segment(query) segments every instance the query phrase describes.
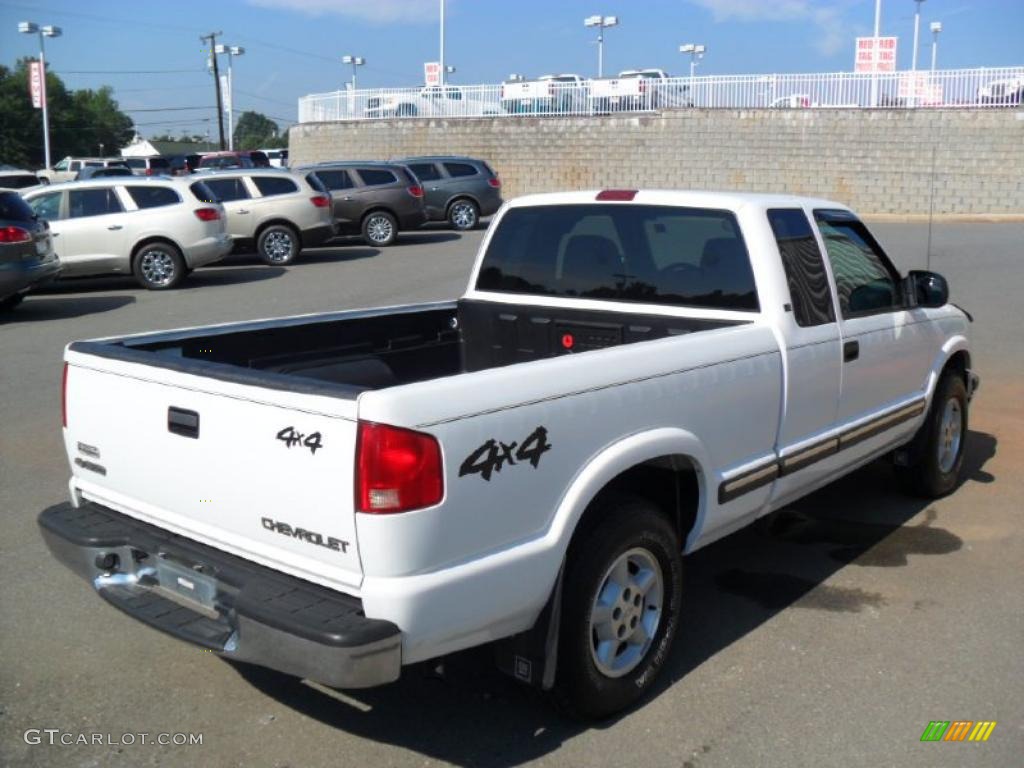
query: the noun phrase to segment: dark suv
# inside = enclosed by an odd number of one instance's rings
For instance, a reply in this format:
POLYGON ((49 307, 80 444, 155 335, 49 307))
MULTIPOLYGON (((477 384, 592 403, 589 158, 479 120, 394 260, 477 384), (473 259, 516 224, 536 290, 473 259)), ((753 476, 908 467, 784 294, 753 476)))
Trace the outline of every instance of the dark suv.
POLYGON ((361 234, 368 244, 379 247, 388 246, 395 242, 399 231, 415 229, 425 224, 424 191, 416 177, 404 164, 392 163, 341 161, 302 166, 293 170, 311 176, 331 193, 332 207, 339 235, 361 234))
POLYGON ((47 221, 38 218, 17 192, 0 190, 0 310, 10 309, 19 303, 26 292, 55 278, 61 270, 61 265, 53 249, 53 240, 47 221))
POLYGON ((501 182, 494 170, 485 161, 459 156, 425 156, 406 158, 399 160, 410 168, 424 187, 426 212, 429 220, 436 221, 447 220, 453 229, 462 231, 474 228, 478 223, 481 216, 488 216, 496 212, 503 203, 501 195, 501 182))
POLYGON ((202 155, 198 165, 199 169, 270 168, 270 163, 265 153, 261 151, 256 150, 252 151, 225 151, 206 153, 202 155))

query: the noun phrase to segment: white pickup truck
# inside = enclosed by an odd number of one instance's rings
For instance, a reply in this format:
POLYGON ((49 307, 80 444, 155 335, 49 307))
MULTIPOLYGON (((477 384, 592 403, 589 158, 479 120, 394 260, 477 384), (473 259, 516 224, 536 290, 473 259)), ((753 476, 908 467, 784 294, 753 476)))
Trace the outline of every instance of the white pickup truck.
POLYGON ((647 691, 665 661, 680 619, 682 557, 878 457, 890 455, 912 489, 934 497, 953 490, 961 466, 969 403, 978 381, 971 369, 967 313, 948 303, 946 281, 932 272, 899 273, 855 214, 835 202, 785 196, 666 191, 605 190, 524 197, 505 204, 482 242, 466 294, 456 302, 330 313, 72 343, 65 352, 63 434, 71 466, 70 502, 46 509, 38 519, 52 554, 89 581, 105 600, 143 622, 217 653, 341 687, 369 687, 398 679, 402 666, 495 640, 504 667, 520 679, 552 690, 569 711, 597 718, 624 708, 647 691))

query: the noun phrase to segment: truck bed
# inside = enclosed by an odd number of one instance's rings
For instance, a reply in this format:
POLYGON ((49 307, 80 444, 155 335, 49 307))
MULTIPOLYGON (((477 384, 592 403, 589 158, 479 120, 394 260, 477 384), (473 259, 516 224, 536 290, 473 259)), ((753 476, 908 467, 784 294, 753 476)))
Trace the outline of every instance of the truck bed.
POLYGON ((742 324, 742 321, 540 307, 463 299, 457 302, 317 315, 171 332, 98 342, 76 342, 72 350, 226 380, 292 391, 354 397, 363 392, 562 355, 742 324))

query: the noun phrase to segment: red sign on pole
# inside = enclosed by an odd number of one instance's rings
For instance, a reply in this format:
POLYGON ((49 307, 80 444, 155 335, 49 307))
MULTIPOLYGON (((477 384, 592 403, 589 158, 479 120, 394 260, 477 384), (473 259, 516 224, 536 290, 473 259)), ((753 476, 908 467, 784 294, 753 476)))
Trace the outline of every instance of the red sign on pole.
POLYGON ((857 37, 856 41, 855 58, 855 72, 892 72, 896 70, 896 63, 897 37, 857 37))
POLYGON ((424 78, 426 86, 439 86, 441 81, 440 62, 424 62, 424 78))
POLYGON ((45 98, 43 80, 43 72, 41 62, 35 60, 28 62, 28 78, 29 90, 33 107, 37 109, 41 109, 45 98))

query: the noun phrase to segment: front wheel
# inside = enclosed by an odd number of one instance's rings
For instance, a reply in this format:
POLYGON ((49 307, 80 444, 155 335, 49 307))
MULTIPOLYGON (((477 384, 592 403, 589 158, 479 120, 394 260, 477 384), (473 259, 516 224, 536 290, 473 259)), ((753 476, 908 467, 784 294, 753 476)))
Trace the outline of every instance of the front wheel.
POLYGON ((0 300, 0 311, 8 311, 13 309, 22 302, 24 298, 24 294, 19 293, 8 296, 0 300))
POLYGON ((289 264, 295 260, 300 248, 298 235, 291 227, 281 224, 276 224, 268 227, 262 231, 257 239, 257 252, 262 262, 271 266, 281 266, 289 264))
POLYGON ((968 423, 968 403, 965 383, 962 377, 954 373, 945 373, 937 385, 930 410, 912 445, 911 452, 915 457, 913 463, 908 466, 897 467, 902 482, 907 490, 916 495, 928 498, 937 498, 948 494, 956 487, 963 462, 968 423))
POLYGON ((362 227, 362 234, 367 243, 373 246, 384 247, 392 245, 397 238, 398 228, 396 218, 386 211, 375 211, 365 217, 362 227))
POLYGON ((628 707, 642 697, 651 686, 666 661, 678 625, 682 586, 681 542, 669 521, 653 504, 634 496, 613 496, 603 501, 597 522, 572 543, 564 577, 558 663, 554 693, 557 703, 570 715, 584 719, 602 719, 628 707))
POLYGON ((448 219, 450 226, 457 231, 466 231, 471 230, 476 227, 479 221, 479 209, 473 201, 464 199, 460 199, 455 201, 449 208, 448 219))
POLYGON ((154 242, 141 247, 136 254, 134 261, 134 272, 137 282, 144 288, 151 290, 165 290, 177 286, 186 275, 186 266, 182 255, 175 246, 164 242, 154 242))

